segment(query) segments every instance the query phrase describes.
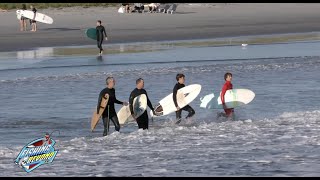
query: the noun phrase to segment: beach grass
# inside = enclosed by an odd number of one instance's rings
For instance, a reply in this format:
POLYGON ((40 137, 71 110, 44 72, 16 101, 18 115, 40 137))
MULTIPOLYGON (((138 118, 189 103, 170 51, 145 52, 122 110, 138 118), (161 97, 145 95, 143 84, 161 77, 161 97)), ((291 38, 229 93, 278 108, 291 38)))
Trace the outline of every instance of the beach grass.
POLYGON ((57 8, 72 7, 81 7, 85 8, 92 7, 114 7, 121 6, 121 4, 119 3, 0 3, 0 9, 5 10, 17 9, 21 9, 22 8, 22 4, 25 4, 29 9, 30 5, 32 5, 37 9, 57 8))

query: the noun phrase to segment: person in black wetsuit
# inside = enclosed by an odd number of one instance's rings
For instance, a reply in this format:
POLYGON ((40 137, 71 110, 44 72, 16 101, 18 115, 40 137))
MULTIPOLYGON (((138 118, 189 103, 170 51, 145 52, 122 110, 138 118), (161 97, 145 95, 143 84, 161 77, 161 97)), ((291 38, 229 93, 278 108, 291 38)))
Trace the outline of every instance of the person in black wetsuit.
POLYGON ((185 79, 185 75, 183 74, 177 74, 176 77, 177 82, 173 89, 173 100, 175 105, 177 109, 176 114, 177 124, 181 122, 181 116, 182 110, 188 111, 188 116, 187 114, 186 118, 192 117, 195 113, 194 109, 191 106, 187 105, 185 107, 181 108, 178 106, 177 101, 177 91, 182 88, 186 86, 184 85, 185 79))
POLYGON ((147 110, 140 116, 137 119, 134 115, 133 106, 133 102, 134 98, 142 94, 145 94, 147 98, 147 104, 149 107, 153 112, 155 115, 154 109, 152 106, 152 104, 148 97, 147 93, 145 89, 143 89, 144 87, 144 80, 141 78, 140 78, 136 80, 136 87, 131 93, 129 99, 130 109, 132 117, 135 119, 138 125, 139 129, 141 129, 142 127, 143 130, 148 129, 148 115, 147 110))
POLYGON ((100 50, 99 55, 102 55, 103 51, 102 45, 104 38, 105 35, 105 39, 108 40, 105 28, 103 28, 105 27, 100 24, 102 24, 100 19, 99 21, 98 19, 97 24, 96 30, 97 38, 97 45, 99 49, 100 50))
POLYGON ((32 30, 30 30, 34 32, 37 31, 37 25, 35 20, 34 20, 36 16, 36 12, 37 12, 36 8, 35 8, 31 5, 30 4, 31 11, 35 12, 34 13, 34 15, 33 19, 30 19, 30 23, 32 28, 32 30))
POLYGON ((115 110, 114 105, 115 103, 120 104, 127 106, 129 104, 126 102, 122 102, 118 100, 117 100, 114 87, 115 85, 115 81, 113 77, 107 77, 106 82, 107 87, 102 90, 99 95, 97 107, 97 113, 99 113, 100 105, 103 97, 107 94, 109 95, 109 99, 106 108, 103 113, 102 116, 104 127, 104 129, 103 136, 107 136, 109 130, 110 120, 112 121, 115 126, 115 130, 118 131, 120 130, 120 125, 118 119, 117 114, 115 110))

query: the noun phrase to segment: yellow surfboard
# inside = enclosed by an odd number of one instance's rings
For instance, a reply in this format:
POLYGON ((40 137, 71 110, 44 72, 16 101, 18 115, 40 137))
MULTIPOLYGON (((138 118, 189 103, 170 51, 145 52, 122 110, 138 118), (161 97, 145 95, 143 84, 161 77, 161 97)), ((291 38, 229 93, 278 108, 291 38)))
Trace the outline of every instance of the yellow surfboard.
POLYGON ((107 105, 109 99, 109 95, 107 93, 103 98, 102 96, 102 100, 100 106, 99 115, 97 112, 97 108, 95 108, 95 109, 92 116, 91 121, 91 132, 93 132, 93 130, 94 130, 102 115, 107 105))

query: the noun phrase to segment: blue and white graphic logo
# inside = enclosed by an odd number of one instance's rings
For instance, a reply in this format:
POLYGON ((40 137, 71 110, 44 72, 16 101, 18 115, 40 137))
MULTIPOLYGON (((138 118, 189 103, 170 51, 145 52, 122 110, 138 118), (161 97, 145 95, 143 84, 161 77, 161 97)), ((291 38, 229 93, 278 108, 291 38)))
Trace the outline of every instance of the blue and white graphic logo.
POLYGON ((15 160, 15 163, 19 165, 22 168, 28 173, 32 171, 41 165, 51 163, 54 159, 58 151, 54 149, 55 142, 50 136, 47 132, 44 138, 39 138, 35 140, 32 141, 25 146, 24 146, 15 160))

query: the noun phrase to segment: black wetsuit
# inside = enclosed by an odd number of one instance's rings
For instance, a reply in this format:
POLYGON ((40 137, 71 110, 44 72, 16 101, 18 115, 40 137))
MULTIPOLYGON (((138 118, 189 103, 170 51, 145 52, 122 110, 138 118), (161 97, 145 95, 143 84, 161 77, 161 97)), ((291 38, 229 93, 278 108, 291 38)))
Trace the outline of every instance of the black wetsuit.
POLYGON ((96 27, 97 41, 97 45, 100 50, 100 54, 101 52, 102 51, 103 51, 102 45, 104 38, 104 34, 106 38, 107 36, 104 26, 101 25, 96 27))
POLYGON ((102 97, 106 94, 110 95, 109 96, 109 99, 106 108, 103 113, 102 116, 104 127, 104 132, 103 134, 104 136, 108 134, 110 121, 111 120, 115 126, 115 130, 118 131, 120 130, 120 126, 117 115, 114 105, 115 103, 119 104, 123 104, 124 103, 116 99, 115 93, 115 89, 113 88, 111 89, 107 88, 106 88, 102 90, 99 95, 97 107, 97 112, 99 113, 100 106, 102 99, 102 97))
MULTIPOLYGON (((129 98, 130 110, 132 115, 134 115, 133 106, 133 102, 134 98, 142 94, 145 94, 147 98, 147 104, 151 110, 155 110, 154 109, 152 106, 152 104, 149 99, 147 93, 145 89, 139 89, 135 88, 131 93, 129 98)), ((148 114, 146 110, 143 114, 136 119, 138 124, 139 130, 140 128, 144 129, 148 129, 148 114)))
MULTIPOLYGON (((30 19, 30 24, 35 23, 36 23, 36 21, 32 19, 30 19)), ((34 8, 32 8, 32 10, 36 15, 37 10, 34 8)), ((35 14, 34 19, 36 16, 35 14)))
MULTIPOLYGON (((191 106, 187 105, 186 106, 177 111, 176 112, 176 118, 178 121, 179 123, 181 120, 181 116, 182 110, 188 111, 189 112, 186 118, 192 117, 195 113, 194 109, 191 106)), ((177 91, 182 88, 186 86, 185 85, 178 82, 174 87, 173 90, 173 100, 176 107, 178 106, 177 101, 176 94, 177 96, 177 91)))

